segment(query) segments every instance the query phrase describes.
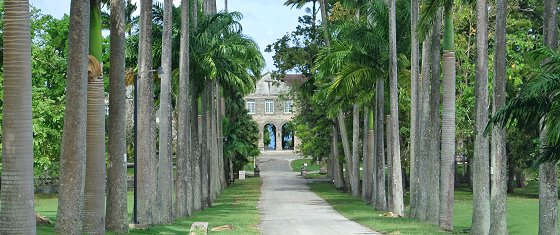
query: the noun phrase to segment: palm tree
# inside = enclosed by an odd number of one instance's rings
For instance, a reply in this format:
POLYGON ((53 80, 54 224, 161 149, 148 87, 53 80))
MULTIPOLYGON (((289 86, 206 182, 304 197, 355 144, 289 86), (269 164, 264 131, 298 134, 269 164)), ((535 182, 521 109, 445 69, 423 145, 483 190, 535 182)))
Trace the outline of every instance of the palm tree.
MULTIPOLYGON (((84 233, 104 233, 105 229, 105 167, 105 110, 104 89, 102 71, 102 66, 95 57, 90 55, 88 67, 87 110, 86 143, 87 143, 86 154, 86 174, 84 200, 84 233)), ((90 37, 93 33, 90 30, 90 37)))
POLYGON ((176 218, 190 215, 192 208, 192 203, 190 191, 189 167, 190 163, 189 158, 189 149, 190 145, 189 141, 190 125, 189 121, 190 109, 192 108, 189 97, 190 81, 189 75, 190 71, 190 50, 189 29, 190 25, 189 4, 189 0, 181 0, 181 19, 180 60, 179 70, 180 70, 179 80, 178 109, 178 141, 176 181, 176 218))
MULTIPOLYGON (((342 189, 344 186, 344 181, 342 167, 342 163, 340 162, 338 154, 339 154, 338 143, 338 132, 336 124, 335 123, 332 127, 332 147, 331 145, 332 151, 332 157, 334 161, 333 165, 334 171, 334 184, 337 189, 342 189)), ((332 121, 335 122, 335 120, 332 121)))
MULTIPOLYGON (((507 166, 506 143, 506 133, 504 128, 494 125, 492 131, 491 146, 492 156, 491 160, 493 169, 491 192, 491 217, 490 234, 508 234, 507 226, 506 211, 507 179, 507 166)), ((507 0, 496 1, 496 38, 494 59, 493 100, 492 110, 494 114, 505 105, 506 87, 506 30, 507 8, 507 0)))
MULTIPOLYGON (((391 148, 388 148, 386 152, 387 166, 388 171, 387 175, 389 176, 387 180, 388 187, 387 188, 388 193, 387 196, 387 208, 391 209, 393 206, 392 182, 392 178, 390 177, 392 174, 392 169, 393 163, 391 148)), ((391 124, 391 117, 390 115, 386 115, 385 120, 386 132, 385 130, 386 136, 386 144, 387 146, 391 146, 392 137, 391 124)))
MULTIPOLYGON (((200 110, 199 101, 200 94, 196 90, 197 85, 195 80, 191 88, 191 105, 193 105, 192 114, 192 138, 193 144, 191 149, 194 154, 192 163, 193 167, 192 177, 193 179, 193 210, 200 210, 204 208, 203 185, 203 169, 202 165, 203 161, 203 152, 201 143, 203 142, 202 135, 202 125, 201 118, 202 110, 200 110)), ((191 29, 195 30, 198 24, 199 1, 190 1, 191 5, 191 29)))
MULTIPOLYGON (((347 163, 347 171, 350 176, 350 168, 351 168, 348 164, 351 164, 350 158, 350 149, 349 142, 346 130, 346 125, 344 119, 344 114, 341 109, 337 115, 338 122, 338 126, 340 130, 341 139, 343 146, 343 150, 345 158, 347 163)), ((329 24, 327 7, 328 3, 327 0, 319 0, 320 9, 322 18, 323 35, 325 39, 325 43, 327 48, 331 46, 331 42, 328 29, 328 24, 329 24)), ((299 6, 305 5, 304 1, 297 1, 299 6)), ((290 1, 286 2, 287 3, 290 1)))
MULTIPOLYGON (((559 231, 557 218, 558 216, 558 203, 557 205, 558 191, 557 161, 553 161, 551 162, 544 163, 539 166, 539 234, 558 234, 559 231)), ((557 9, 557 0, 544 0, 543 31, 544 45, 552 50, 556 50, 558 46, 557 9)), ((558 133, 558 129, 548 128, 542 128, 540 135, 541 146, 546 146, 548 133, 558 133)), ((546 61, 551 59, 545 59, 546 61)))
POLYGON ((57 214, 57 222, 55 226, 56 231, 61 234, 82 234, 82 220, 76 218, 81 218, 83 209, 84 186, 85 174, 86 144, 86 120, 87 101, 86 97, 87 87, 87 77, 89 25, 90 5, 89 0, 74 0, 71 2, 70 17, 69 39, 68 46, 68 64, 72 64, 75 66, 68 66, 68 74, 66 94, 66 104, 60 163, 60 171, 59 175, 60 181, 59 196, 57 214))
POLYGON ((153 93, 152 54, 151 46, 152 44, 152 0, 142 0, 140 3, 140 20, 139 37, 140 35, 138 58, 139 65, 138 70, 138 122, 138 155, 136 159, 138 162, 138 198, 140 198, 138 205, 138 222, 142 224, 152 224, 154 219, 153 212, 158 209, 155 206, 156 196, 157 162, 155 148, 155 124, 153 106, 153 93))
MULTIPOLYGON (((388 75, 389 61, 388 57, 389 51, 388 43, 381 43, 387 38, 389 21, 386 4, 381 1, 375 1, 368 4, 365 10, 368 14, 358 19, 351 17, 351 24, 347 23, 336 24, 333 28, 335 38, 331 46, 321 51, 318 56, 315 68, 319 71, 317 78, 334 76, 334 81, 330 81, 326 92, 335 99, 331 103, 342 104, 354 103, 355 96, 362 103, 372 102, 374 98, 371 91, 373 90, 372 79, 377 81, 375 85, 376 90, 376 124, 375 132, 379 135, 373 148, 379 153, 374 161, 380 170, 376 169, 376 181, 381 179, 382 183, 376 182, 376 194, 383 194, 374 196, 378 209, 385 209, 387 203, 385 198, 384 167, 384 149, 382 145, 384 136, 382 135, 384 114, 384 80, 388 75)), ((408 17, 408 4, 399 0, 399 8, 404 10, 399 12, 399 25, 403 25, 408 17)), ((407 30, 399 31, 399 36, 406 38, 407 30)), ((398 51, 407 51, 407 46, 401 45, 398 51)))
POLYGON ((443 37, 443 85, 442 108, 442 123, 440 179, 439 225, 443 230, 453 230, 453 209, 454 187, 454 176, 455 146, 455 80, 456 68, 454 46, 453 6, 453 0, 432 0, 427 3, 425 10, 422 13, 419 23, 420 32, 425 32, 439 8, 443 6, 443 22, 444 26, 443 37))
POLYGON ((442 17, 441 10, 438 9, 436 13, 435 19, 432 30, 431 39, 432 43, 431 48, 431 75, 429 100, 430 134, 428 164, 428 183, 430 186, 430 190, 427 190, 427 201, 426 220, 431 223, 437 225, 439 221, 439 215, 440 175, 440 161, 441 129, 440 106, 440 62, 441 58, 440 54, 441 44, 441 33, 442 17))
POLYGON ((430 68, 431 52, 432 54, 431 46, 430 33, 424 37, 422 45, 421 80, 419 86, 419 96, 420 110, 419 114, 420 124, 420 136, 419 141, 421 145, 419 148, 419 156, 415 159, 418 170, 419 184, 417 191, 416 208, 412 212, 415 217, 423 221, 426 221, 426 214, 428 206, 428 191, 431 190, 429 183, 429 166, 430 144, 431 140, 430 137, 431 133, 430 116, 430 81, 431 73, 430 68))
POLYGON ((159 216, 157 223, 169 224, 173 221, 172 209, 173 175, 172 146, 171 119, 172 121, 171 108, 171 68, 172 54, 171 50, 172 16, 173 5, 171 0, 164 0, 164 16, 162 42, 162 60, 161 64, 163 69, 163 76, 161 77, 160 102, 160 126, 158 174, 157 182, 158 208, 161 210, 158 212, 159 216))
POLYGON ((2 174, 0 206, 0 234, 36 234, 36 227, 34 205, 33 170, 33 151, 31 89, 31 45, 29 5, 28 0, 7 0, 4 4, 4 69, 3 112, 2 159, 3 167, 2 174))
POLYGON ((391 170, 393 205, 392 211, 397 215, 404 216, 404 208, 401 165, 400 152, 400 143, 398 105, 397 70, 397 52, 396 29, 396 0, 389 0, 388 4, 389 8, 389 67, 390 107, 392 139, 391 142, 391 151, 393 159, 393 166, 391 170))
POLYGON ((419 184, 419 180, 416 159, 419 155, 419 131, 418 131, 420 123, 418 118, 419 114, 418 82, 419 78, 419 45, 417 27, 419 16, 419 4, 418 0, 411 0, 411 112, 410 117, 411 121, 410 130, 410 187, 410 202, 411 214, 414 218, 416 214, 411 212, 416 208, 417 189, 419 184))
POLYGON ((484 129, 488 121, 488 32, 488 12, 486 0, 477 0, 477 27, 476 32, 477 44, 476 83, 475 81, 476 91, 475 101, 476 103, 476 133, 474 149, 473 166, 473 212, 471 230, 472 234, 488 234, 490 227, 490 185, 489 178, 490 174, 489 157, 489 145, 488 138, 483 135, 484 129))
POLYGON ((375 207, 379 210, 387 210, 387 204, 385 172, 385 159, 384 136, 384 126, 383 121, 385 105, 385 88, 384 90, 385 82, 383 79, 376 79, 376 86, 375 119, 374 132, 376 133, 374 145, 375 151, 375 173, 374 177, 376 187, 374 190, 374 198, 371 200, 375 202, 375 207))
POLYGON ((359 133, 360 129, 359 122, 359 116, 360 116, 358 104, 353 104, 353 116, 352 135, 353 133, 352 140, 352 152, 350 180, 351 180, 351 192, 354 197, 358 197, 360 194, 359 186, 360 176, 360 172, 359 168, 360 168, 359 145, 359 133))
MULTIPOLYGON (((542 64, 535 63, 532 67, 539 67, 539 69, 532 74, 528 83, 527 82, 516 96, 508 100, 505 106, 496 112, 496 114, 492 117, 491 122, 500 126, 511 125, 529 126, 537 127, 541 132, 540 140, 542 141, 541 151, 538 162, 539 166, 539 181, 540 186, 539 193, 539 234, 553 234, 557 231, 557 205, 551 202, 557 199, 557 181, 550 176, 556 176, 556 165, 560 157, 559 153, 560 147, 560 139, 558 134, 560 129, 560 118, 559 110, 554 108, 560 106, 560 101, 557 95, 560 90, 560 53, 549 48, 541 48, 533 52, 534 57, 534 61, 542 61, 542 64)), ((555 48, 555 36, 549 35, 555 33, 554 23, 545 22, 545 44, 555 48), (553 41, 549 41, 552 37, 553 41)), ((554 21, 556 19, 544 17, 546 19, 554 21)))
POLYGON ((125 26, 124 22, 125 14, 125 6, 123 0, 111 0, 111 16, 110 49, 111 53, 110 58, 111 64, 109 72, 109 110, 108 133, 108 149, 109 155, 107 169, 107 189, 106 222, 107 229, 114 232, 125 233, 128 231, 127 191, 127 176, 126 159, 122 157, 126 154, 126 113, 125 107, 126 101, 125 82, 124 78, 125 74, 125 26))
MULTIPOLYGON (((239 22, 241 15, 234 11, 233 13, 215 14, 202 17, 196 30, 193 35, 192 44, 193 63, 193 77, 198 79, 195 84, 207 84, 203 88, 207 90, 201 92, 207 93, 213 91, 218 94, 217 83, 221 84, 221 90, 226 94, 236 94, 240 92, 244 94, 252 90, 256 81, 254 78, 255 74, 259 74, 260 70, 263 65, 263 60, 258 48, 254 42, 245 36, 241 34, 241 28, 239 22)), ((217 99, 213 99, 207 94, 203 104, 204 109, 208 105, 212 115, 209 122, 210 126, 207 130, 213 130, 214 134, 210 133, 210 139, 208 143, 202 143, 212 149, 216 154, 221 154, 216 131, 221 127, 215 121, 219 121, 215 114, 220 110, 217 99), (206 100, 210 101, 208 104, 206 100)), ((225 174, 220 159, 215 157, 204 161, 210 160, 211 166, 210 172, 212 173, 209 184, 211 190, 212 201, 221 189, 225 174)))
POLYGON ((105 199, 106 183, 105 179, 106 175, 105 160, 105 108, 104 110, 105 98, 102 67, 99 61, 102 61, 102 51, 101 47, 102 43, 101 26, 101 2, 98 0, 90 0, 90 23, 89 46, 89 52, 87 98, 86 153, 86 173, 84 193, 84 233, 103 233, 105 230, 105 199))
POLYGON ((362 200, 367 202, 371 202, 372 188, 373 185, 371 181, 373 180, 372 170, 373 166, 371 157, 373 156, 369 152, 369 148, 371 148, 370 144, 370 135, 373 139, 373 132, 370 133, 368 126, 369 122, 369 108, 364 108, 363 122, 362 145, 363 170, 362 179, 362 200))

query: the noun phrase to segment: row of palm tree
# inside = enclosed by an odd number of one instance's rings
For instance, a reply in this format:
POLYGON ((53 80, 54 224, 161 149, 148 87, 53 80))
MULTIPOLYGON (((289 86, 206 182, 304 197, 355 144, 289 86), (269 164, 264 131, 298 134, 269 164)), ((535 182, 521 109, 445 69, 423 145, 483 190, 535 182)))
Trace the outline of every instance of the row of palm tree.
MULTIPOLYGON (((410 74, 411 105, 410 158, 410 216, 438 225, 445 230, 453 230, 453 208, 456 148, 455 106, 456 96, 456 65, 454 35, 454 2, 450 0, 416 1, 342 1, 330 2, 319 0, 325 43, 314 62, 314 83, 319 88, 313 96, 332 105, 327 113, 333 118, 331 158, 328 163, 334 172, 330 174, 336 187, 345 189, 381 210, 389 210, 398 215, 404 215, 401 166, 398 91, 397 77, 410 74), (389 104, 385 105, 386 97, 385 79, 389 82, 389 104), (363 169, 360 176, 360 155, 357 150, 361 141, 363 169), (363 136, 360 140, 360 117, 364 117, 363 136), (338 144, 340 139, 343 151, 339 155, 338 144), (346 115, 352 114, 352 121, 346 122, 346 115), (358 184, 361 177, 362 181, 361 194, 358 184), (391 114, 385 115, 386 106, 391 114), (350 122, 352 131, 346 130, 350 122), (400 41, 393 40, 396 34, 400 41)), ((507 234, 506 207, 506 181, 507 169, 505 147, 505 128, 498 125, 492 126, 492 143, 484 133, 489 121, 488 62, 488 1, 478 0, 477 4, 476 123, 476 135, 473 171, 474 179, 473 214, 471 232, 475 234, 507 234)), ((496 115, 495 122, 511 122, 520 123, 518 119, 543 118, 543 152, 541 170, 541 233, 547 233, 557 226, 549 219, 555 214, 556 190, 556 157, 554 153, 557 133, 553 118, 543 110, 528 113, 524 110, 530 101, 518 100, 508 106, 505 101, 506 71, 506 39, 507 1, 496 1, 496 16, 492 115, 496 115), (515 108, 520 111, 502 111, 515 108)), ((545 45, 555 49, 555 33, 556 27, 546 25, 556 25, 556 12, 552 10, 545 15, 545 45)), ((551 93, 543 93, 541 88, 538 99, 548 103, 545 110, 555 111, 549 102, 555 95, 551 93)), ((302 8, 307 1, 294 1, 285 4, 302 8)), ((546 8, 555 9, 556 1, 545 1, 546 8)), ((554 58, 554 52, 542 52, 549 58, 554 58)), ((546 72, 552 73, 551 64, 546 72)))
MULTIPOLYGON (((195 211, 211 206, 217 196, 227 185, 225 170, 229 161, 224 160, 222 138, 223 96, 239 98, 253 90, 257 76, 265 63, 255 42, 241 33, 240 13, 216 13, 215 1, 181 1, 180 17, 174 17, 172 1, 166 0, 163 5, 162 38, 159 48, 162 68, 160 93, 157 97, 160 111, 159 136, 159 151, 156 145, 156 130, 154 97, 153 56, 152 34, 154 30, 153 5, 151 0, 144 0, 140 2, 138 61, 138 173, 138 220, 133 222, 148 224, 172 223, 174 219, 190 215, 195 211), (177 144, 173 144, 172 128, 178 132, 177 144), (180 41, 180 49, 172 49, 173 41, 180 41), (178 118, 177 127, 172 126, 174 117, 178 118), (180 31, 180 39, 172 33, 180 31), (179 51, 178 59, 171 51, 179 51), (174 152, 177 157, 174 165, 174 152)), ((106 229, 117 232, 128 231, 126 157, 126 118, 125 73, 126 33, 132 35, 132 27, 127 26, 125 0, 73 0, 71 4, 69 37, 68 76, 62 150, 60 164, 60 189, 56 229, 61 234, 104 233, 106 229), (109 121, 108 162, 106 170, 104 90, 102 68, 101 4, 106 4, 110 11, 109 121)), ((1 233, 34 234, 36 230, 33 200, 33 157, 31 115, 31 72, 29 2, 25 0, 6 0, 5 5, 5 54, 10 58, 4 61, 3 152, 2 182, 1 233)))

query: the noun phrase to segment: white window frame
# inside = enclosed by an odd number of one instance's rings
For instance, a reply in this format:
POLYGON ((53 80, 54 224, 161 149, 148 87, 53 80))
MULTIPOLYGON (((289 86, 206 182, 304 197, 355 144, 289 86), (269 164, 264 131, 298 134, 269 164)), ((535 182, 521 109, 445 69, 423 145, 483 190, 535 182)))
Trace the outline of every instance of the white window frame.
POLYGON ((284 101, 284 113, 293 113, 293 104, 292 100, 288 100, 284 101))
POLYGON ((274 112, 274 100, 270 99, 266 99, 268 100, 265 100, 265 114, 273 114, 274 112))
POLYGON ((256 108, 256 102, 253 100, 247 100, 246 105, 247 111, 248 109, 248 114, 255 114, 256 108))

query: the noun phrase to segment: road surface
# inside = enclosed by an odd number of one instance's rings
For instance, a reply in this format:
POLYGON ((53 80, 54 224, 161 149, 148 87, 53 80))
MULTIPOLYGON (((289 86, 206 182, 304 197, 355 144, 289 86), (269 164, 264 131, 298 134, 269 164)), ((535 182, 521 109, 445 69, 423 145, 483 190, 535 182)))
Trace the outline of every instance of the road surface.
POLYGON ((261 214, 261 219, 260 228, 263 235, 343 235, 366 234, 379 234, 344 217, 337 212, 322 199, 311 191, 306 185, 307 180, 297 176, 298 172, 293 172, 289 166, 289 160, 300 158, 296 155, 293 155, 291 151, 284 151, 282 152, 265 152, 259 159, 259 166, 261 169, 261 177, 263 178, 262 193, 258 206, 261 214))

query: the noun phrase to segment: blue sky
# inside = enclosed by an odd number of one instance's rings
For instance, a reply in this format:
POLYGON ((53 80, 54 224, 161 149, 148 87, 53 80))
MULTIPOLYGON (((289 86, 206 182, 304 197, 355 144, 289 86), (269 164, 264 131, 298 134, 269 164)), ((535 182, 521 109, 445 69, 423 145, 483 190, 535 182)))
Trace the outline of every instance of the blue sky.
MULTIPOLYGON (((266 60, 267 65, 265 72, 274 69, 272 58, 272 53, 265 53, 264 49, 267 45, 272 43, 285 34, 294 30, 297 25, 297 20, 299 16, 304 14, 304 10, 291 9, 290 7, 283 6, 284 0, 229 0, 228 5, 229 11, 239 11, 245 16, 241 22, 243 26, 244 33, 254 39, 259 45, 266 60)), ((43 13, 49 14, 59 18, 65 14, 69 14, 70 4, 70 0, 30 0, 31 4, 42 10, 43 13)), ((224 8, 224 0, 217 0, 218 11, 224 8)), ((174 4, 178 4, 181 0, 174 0, 174 4)), ((156 2, 163 0, 153 0, 156 2)), ((133 1, 138 2, 138 0, 133 1)))

